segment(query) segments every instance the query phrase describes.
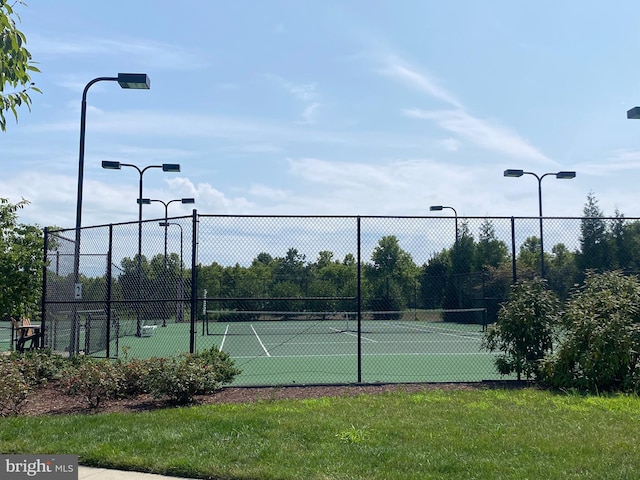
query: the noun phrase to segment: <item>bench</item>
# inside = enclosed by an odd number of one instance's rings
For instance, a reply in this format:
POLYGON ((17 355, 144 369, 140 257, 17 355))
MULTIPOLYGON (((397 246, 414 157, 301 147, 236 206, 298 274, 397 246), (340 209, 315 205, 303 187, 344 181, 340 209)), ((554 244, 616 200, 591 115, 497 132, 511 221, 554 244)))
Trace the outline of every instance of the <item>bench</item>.
POLYGON ((151 337, 155 331, 157 327, 157 325, 142 325, 141 327, 140 336, 143 337, 151 337))
POLYGON ((23 353, 26 349, 31 350, 39 347, 41 335, 41 325, 37 324, 32 324, 29 318, 23 317, 19 321, 14 318, 11 319, 16 333, 16 350, 23 353), (28 341, 30 344, 28 348, 25 346, 28 341))

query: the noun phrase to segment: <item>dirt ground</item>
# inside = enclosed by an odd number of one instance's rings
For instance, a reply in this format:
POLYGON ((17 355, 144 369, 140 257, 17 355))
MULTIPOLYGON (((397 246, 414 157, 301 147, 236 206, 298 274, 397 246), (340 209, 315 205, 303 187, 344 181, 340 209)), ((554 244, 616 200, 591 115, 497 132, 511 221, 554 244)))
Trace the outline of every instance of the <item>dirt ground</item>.
MULTIPOLYGON (((200 405, 232 403, 243 403, 268 400, 352 396, 397 391, 416 392, 438 389, 442 390, 492 388, 517 388, 523 385, 513 382, 482 382, 480 383, 455 383, 451 384, 437 383, 433 384, 367 385, 292 386, 276 387, 226 387, 214 394, 197 396, 193 404, 200 405)), ((70 414, 78 413, 85 414, 119 412, 140 412, 163 408, 170 408, 174 406, 165 399, 156 399, 150 395, 141 395, 131 398, 106 400, 96 409, 91 409, 81 397, 68 396, 54 383, 39 388, 30 393, 20 413, 27 416, 70 414)))

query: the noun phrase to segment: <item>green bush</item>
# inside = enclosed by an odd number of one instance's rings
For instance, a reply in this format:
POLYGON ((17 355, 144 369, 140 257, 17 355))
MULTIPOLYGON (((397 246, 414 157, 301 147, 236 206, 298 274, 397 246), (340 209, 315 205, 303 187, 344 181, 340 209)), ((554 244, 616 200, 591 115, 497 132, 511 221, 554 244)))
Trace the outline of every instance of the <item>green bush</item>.
POLYGON ((18 414, 21 406, 26 400, 31 388, 30 382, 25 378, 18 365, 12 360, 0 358, 0 417, 18 414))
POLYGON ((64 358, 46 350, 12 354, 0 360, 0 416, 16 415, 32 389, 51 380, 59 380, 58 385, 67 395, 81 395, 91 408, 97 408, 106 398, 127 397, 150 392, 158 398, 167 396, 176 403, 183 404, 192 402, 195 395, 213 393, 224 384, 231 383, 239 373, 228 354, 213 347, 197 354, 186 354, 173 358, 158 358, 121 360, 97 359, 82 355, 64 358))
POLYGON ((158 359, 153 358, 149 359, 132 359, 124 361, 118 360, 114 363, 114 367, 119 374, 120 384, 120 388, 118 395, 124 397, 129 397, 144 393, 148 393, 150 389, 149 384, 149 377, 158 359))
POLYGON ((619 272, 609 272, 598 274, 589 272, 582 287, 571 294, 568 300, 563 320, 566 331, 559 347, 554 354, 545 360, 542 372, 545 383, 558 388, 573 388, 589 391, 627 391, 640 393, 640 283, 636 276, 626 276, 619 272))
POLYGON ((498 372, 502 375, 517 374, 517 379, 521 380, 523 374, 528 379, 539 376, 539 368, 540 362, 553 346, 555 328, 559 321, 560 302, 555 294, 546 288, 546 282, 542 279, 535 279, 518 283, 513 286, 508 302, 501 306, 496 323, 488 329, 483 338, 482 347, 492 352, 501 352, 495 361, 498 372))
POLYGON ((91 408, 97 408, 103 400, 118 396, 121 390, 122 381, 120 372, 118 368, 108 360, 100 360, 84 356, 74 356, 69 363, 67 368, 63 370, 60 380, 60 385, 68 395, 81 395, 87 402, 91 408))
POLYGON ((191 355, 192 358, 203 362, 205 368, 215 376, 215 380, 222 384, 227 384, 232 382, 235 377, 241 373, 241 371, 233 366, 233 362, 228 353, 219 350, 215 345, 210 348, 191 355))
POLYGON ((227 354, 219 351, 216 347, 197 354, 187 354, 172 358, 163 358, 155 359, 150 370, 149 381, 149 390, 157 397, 167 396, 174 402, 178 404, 192 403, 195 395, 212 393, 221 388, 222 384, 231 382, 235 376, 241 372, 233 367, 233 362, 227 354))
POLYGON ((45 384, 49 381, 58 379, 68 362, 65 358, 55 354, 49 349, 38 349, 21 352, 13 352, 9 355, 8 359, 14 363, 32 386, 45 384))

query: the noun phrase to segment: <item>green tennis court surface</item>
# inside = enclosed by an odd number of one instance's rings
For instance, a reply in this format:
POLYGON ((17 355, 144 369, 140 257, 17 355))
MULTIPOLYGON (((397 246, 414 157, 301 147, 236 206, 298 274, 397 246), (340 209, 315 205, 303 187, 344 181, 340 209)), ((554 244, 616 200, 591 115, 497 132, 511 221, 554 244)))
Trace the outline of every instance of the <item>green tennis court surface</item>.
MULTIPOLYGON (((354 383, 358 381, 358 334, 361 339, 361 381, 365 383, 386 382, 469 382, 503 378, 496 373, 492 354, 481 349, 482 325, 426 321, 362 320, 359 333, 357 321, 341 319, 293 321, 258 321, 220 322, 197 323, 196 350, 201 351, 214 345, 229 354, 243 373, 234 380, 234 385, 263 385, 337 383, 354 383)), ((146 338, 126 337, 119 339, 118 352, 127 351, 129 356, 141 357, 174 355, 189 350, 189 324, 168 323, 166 327, 157 326, 152 336, 146 338)))

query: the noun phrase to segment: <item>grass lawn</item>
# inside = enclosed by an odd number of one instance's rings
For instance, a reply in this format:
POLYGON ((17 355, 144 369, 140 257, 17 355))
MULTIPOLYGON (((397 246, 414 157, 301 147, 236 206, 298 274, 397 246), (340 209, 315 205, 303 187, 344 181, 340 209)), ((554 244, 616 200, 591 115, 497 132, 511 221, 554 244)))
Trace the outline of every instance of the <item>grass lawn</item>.
POLYGON ((638 479, 640 475, 640 398, 631 395, 597 396, 566 395, 532 389, 512 390, 478 390, 436 390, 417 393, 397 392, 386 394, 304 400, 275 400, 246 404, 232 404, 176 408, 140 413, 8 418, 0 419, 0 452, 77 454, 84 465, 137 470, 199 478, 234 479, 544 479, 638 479))

